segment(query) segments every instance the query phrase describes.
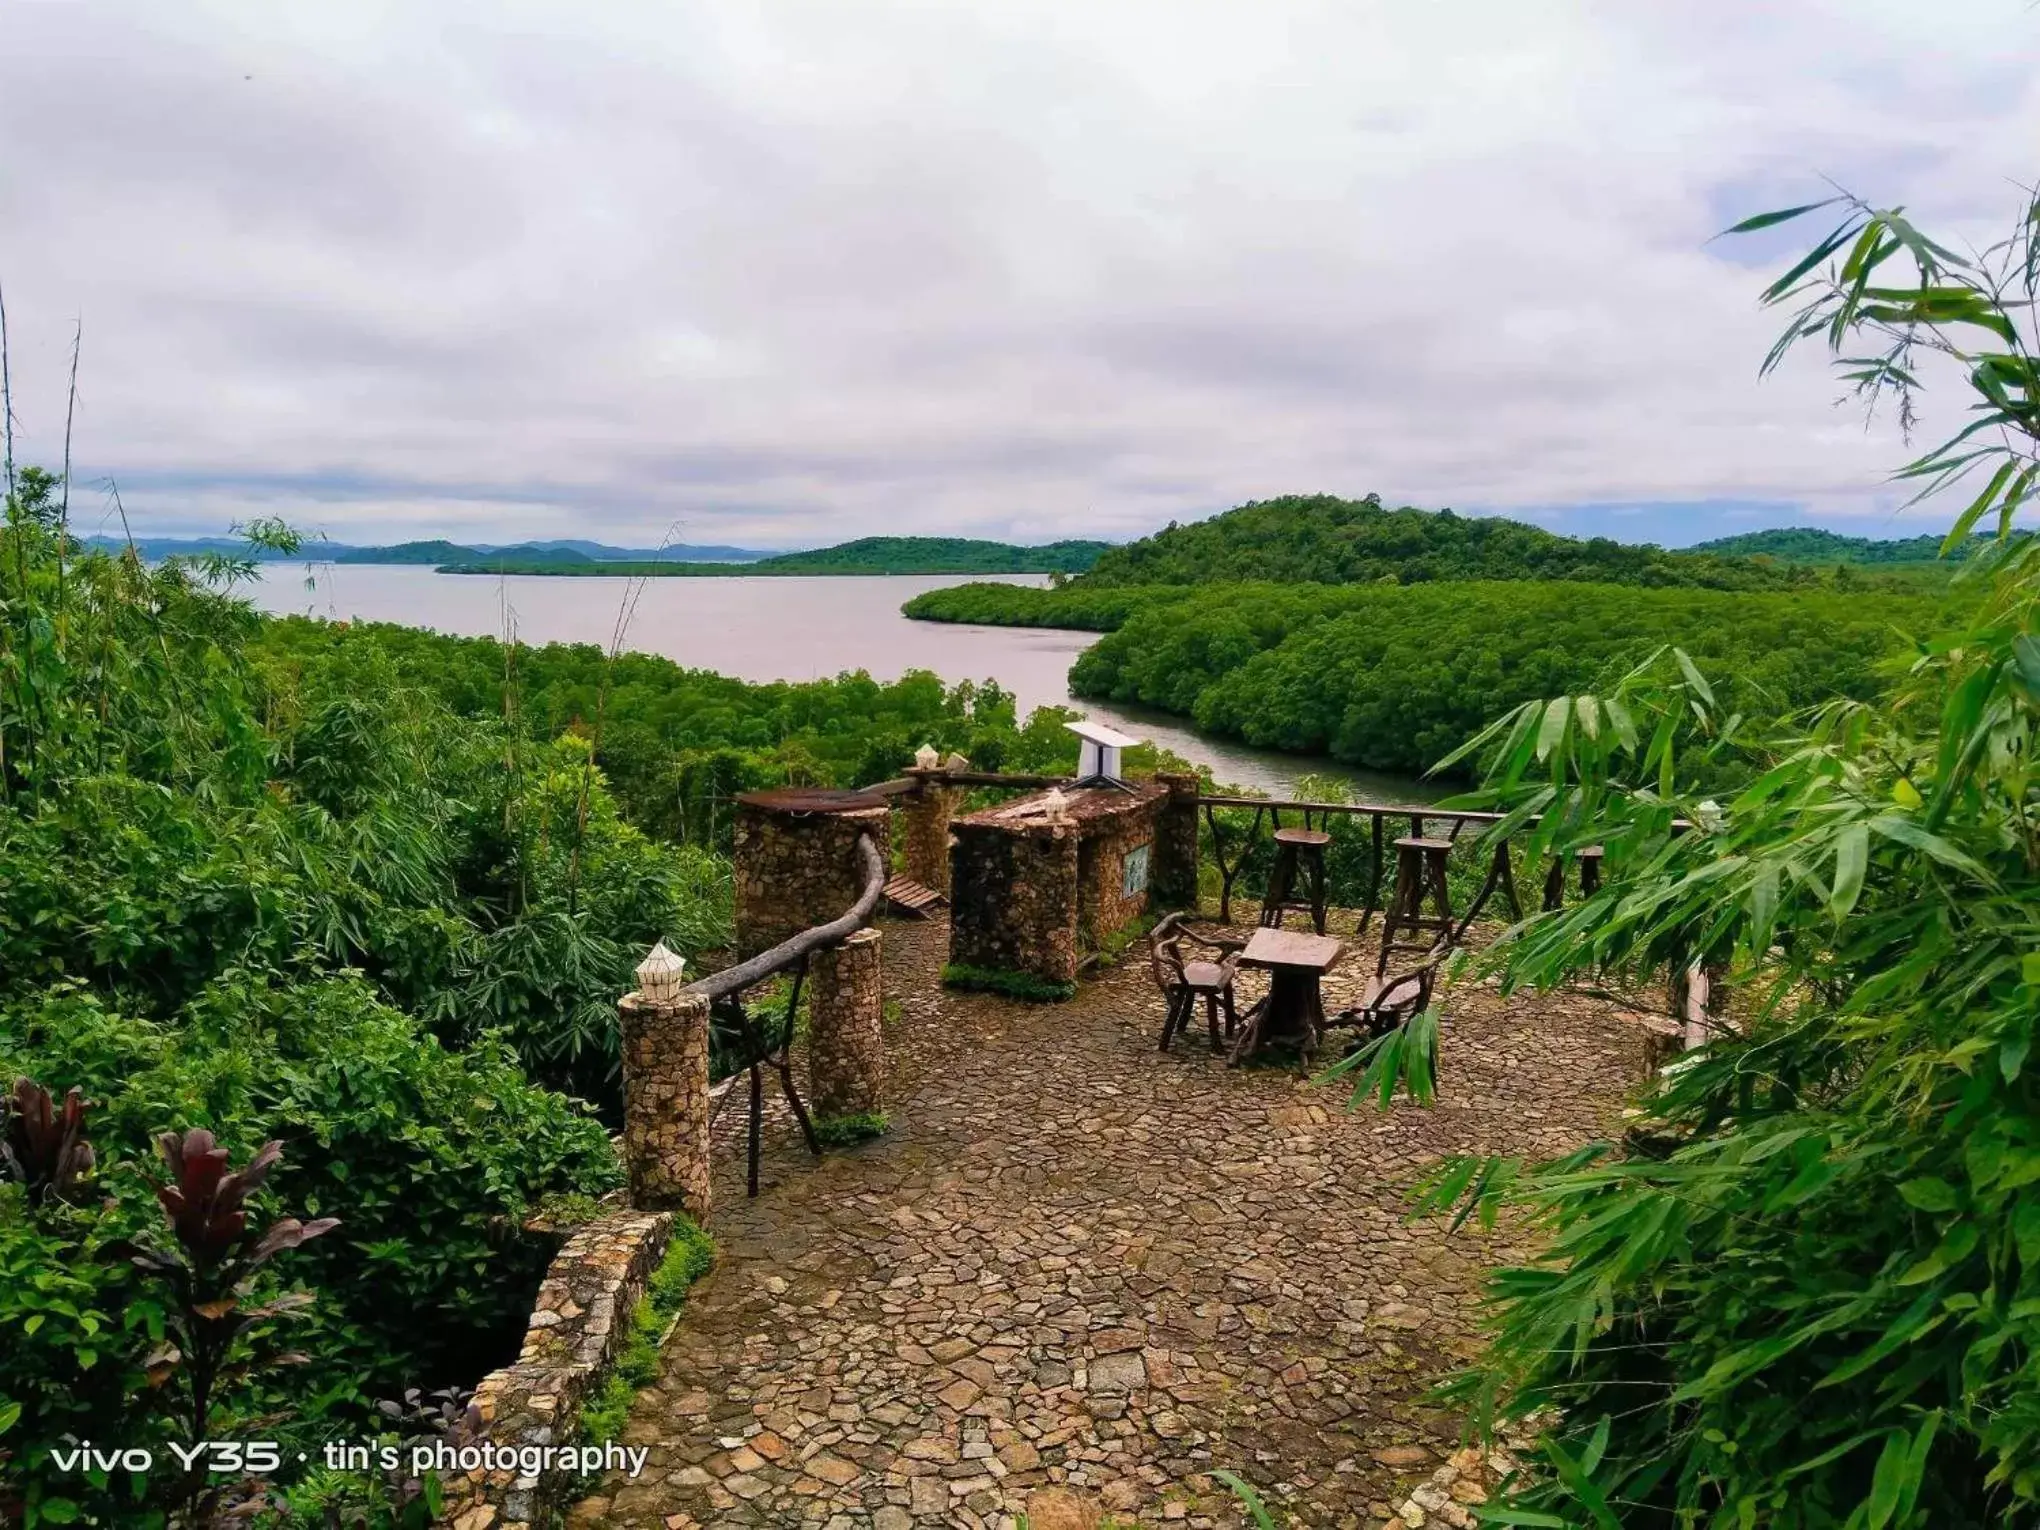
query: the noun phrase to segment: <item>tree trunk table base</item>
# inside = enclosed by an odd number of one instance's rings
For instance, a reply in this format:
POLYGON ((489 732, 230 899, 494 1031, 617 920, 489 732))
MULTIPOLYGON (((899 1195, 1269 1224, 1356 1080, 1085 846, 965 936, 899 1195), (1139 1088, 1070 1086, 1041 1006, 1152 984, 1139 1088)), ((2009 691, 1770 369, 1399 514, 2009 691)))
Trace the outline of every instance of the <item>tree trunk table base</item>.
POLYGON ((1265 967, 1271 976, 1268 994, 1248 1012, 1229 1058, 1230 1065, 1239 1065, 1265 1046, 1292 1049, 1305 1056, 1315 1053, 1325 1023, 1320 980, 1341 958, 1345 948, 1337 939, 1267 927, 1257 930, 1239 957, 1242 965, 1265 967))

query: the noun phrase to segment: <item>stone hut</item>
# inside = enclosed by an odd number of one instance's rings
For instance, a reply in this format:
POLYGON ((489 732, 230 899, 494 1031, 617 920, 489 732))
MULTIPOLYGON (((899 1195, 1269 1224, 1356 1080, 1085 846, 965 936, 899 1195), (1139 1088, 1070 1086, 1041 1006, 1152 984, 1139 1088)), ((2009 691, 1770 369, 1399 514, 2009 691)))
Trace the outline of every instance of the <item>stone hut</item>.
POLYGON ((809 928, 835 920, 854 905, 863 889, 862 866, 855 848, 858 837, 869 833, 883 857, 890 852, 890 807, 885 800, 862 792, 809 788, 786 788, 747 793, 738 797, 733 870, 737 957, 743 961, 809 928))
POLYGON ((1148 910, 1159 824, 1173 797, 1166 782, 1141 781, 1037 793, 957 819, 951 825, 951 980, 1047 997, 1071 990, 1083 958, 1148 910))

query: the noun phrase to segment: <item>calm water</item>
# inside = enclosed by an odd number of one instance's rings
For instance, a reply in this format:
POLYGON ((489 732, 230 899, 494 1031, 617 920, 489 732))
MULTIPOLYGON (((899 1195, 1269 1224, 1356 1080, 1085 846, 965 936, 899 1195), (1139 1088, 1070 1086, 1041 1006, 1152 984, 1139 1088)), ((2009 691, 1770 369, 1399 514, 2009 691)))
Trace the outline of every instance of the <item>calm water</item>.
MULTIPOLYGON (((808 680, 860 669, 888 681, 912 669, 930 669, 948 681, 994 679, 1016 695, 1023 714, 1041 705, 1067 705, 1210 767, 1222 782, 1285 793, 1305 774, 1333 775, 1349 783, 1363 800, 1432 800, 1440 793, 1414 782, 1354 770, 1323 759, 1287 755, 1199 737, 1170 716, 1076 700, 1067 691, 1067 670, 1095 634, 1055 630, 962 626, 908 621, 898 608, 917 593, 966 581, 971 576, 675 577, 643 582, 623 646, 751 681, 808 680)), ((510 623, 522 641, 610 643, 626 583, 610 578, 443 575, 419 566, 269 564, 254 599, 264 611, 403 623, 460 635, 500 635, 510 623)), ((1008 576, 998 582, 1041 585, 1037 576, 1008 576)))

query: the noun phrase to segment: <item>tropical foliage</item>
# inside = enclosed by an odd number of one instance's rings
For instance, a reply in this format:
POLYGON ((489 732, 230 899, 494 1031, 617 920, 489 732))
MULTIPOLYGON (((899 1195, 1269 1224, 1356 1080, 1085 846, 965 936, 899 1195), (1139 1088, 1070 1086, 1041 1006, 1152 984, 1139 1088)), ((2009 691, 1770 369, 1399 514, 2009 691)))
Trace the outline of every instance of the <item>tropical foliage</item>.
POLYGON ((310 1365, 246 1376, 205 1408, 220 1427, 274 1413, 289 1439, 345 1436, 378 1394, 477 1375, 513 1347, 550 1246, 521 1225, 547 1195, 604 1193, 620 1178, 604 1128, 588 1107, 534 1079, 613 1101, 614 999, 652 938, 693 946, 724 938, 725 870, 707 852, 658 846, 621 820, 584 740, 539 740, 500 721, 456 717, 369 645, 340 644, 289 666, 256 651, 261 622, 232 592, 249 565, 215 555, 161 565, 84 549, 67 535, 62 482, 32 470, 15 474, 0 542, 0 1077, 34 1079, 49 1092, 14 1090, 0 1139, 0 1327, 0 1500, 35 1522, 142 1523, 124 1473, 59 1473, 48 1452, 68 1435, 107 1448, 160 1445, 172 1426, 148 1380, 150 1354, 210 1352, 118 1249, 146 1243, 159 1211, 148 1167, 162 1133, 180 1133, 189 1165, 282 1145, 246 1189, 256 1211, 343 1222, 289 1255, 290 1273, 321 1292, 293 1335, 310 1365))
POLYGON ((337 663, 358 672, 386 665, 397 679, 466 718, 500 719, 509 704, 517 731, 534 739, 574 738, 585 741, 623 817, 653 837, 727 851, 733 823, 732 798, 741 791, 781 785, 857 786, 896 777, 923 743, 965 755, 978 769, 1040 771, 1075 767, 1076 740, 1060 726, 1070 713, 1041 708, 1022 725, 1012 695, 992 681, 948 685, 926 670, 882 683, 859 671, 818 681, 753 684, 644 653, 610 654, 591 644, 508 645, 489 638, 458 638, 387 624, 336 624, 299 618, 267 623, 256 644, 265 665, 278 675, 316 674, 337 663))
MULTIPOLYGON (((1524 703, 1473 743, 1488 772, 1483 799, 1509 808, 1531 851, 1602 843, 1608 882, 1599 896, 1515 930, 1490 960, 1508 986, 1701 970, 1732 977, 1749 1000, 1653 1085, 1626 1135, 1553 1164, 1450 1160, 1433 1176, 1423 1208, 1467 1217, 1522 1216, 1549 1240, 1543 1256, 1494 1278, 1492 1347, 1453 1390, 1483 1415, 1552 1412, 1540 1466, 1486 1514, 1502 1524, 1834 1527, 1841 1530, 2040 1523, 2040 1086, 2033 1051, 2040 1014, 2040 861, 2033 760, 2040 709, 2040 548, 2009 533, 2040 470, 2040 377, 2032 309, 2040 266, 2040 201, 2029 206, 2015 238, 1978 257, 1954 256, 1895 213, 1847 200, 1842 224, 1766 294, 1798 309, 1777 351, 1818 336, 1867 398, 1910 409, 1931 357, 1953 362, 1971 387, 1976 423, 1901 470, 1929 488, 1981 483, 1948 534, 1956 546, 1984 519, 2001 540, 1973 571, 1986 596, 1960 623, 1921 642, 1902 676, 1872 702, 1835 699, 1788 731, 1732 724, 1699 664, 1668 651, 1598 691, 1524 703), (1695 783, 1729 761, 1747 783, 1723 807, 1695 783)), ((1756 228, 1813 211, 1803 207, 1742 224, 1756 228)))

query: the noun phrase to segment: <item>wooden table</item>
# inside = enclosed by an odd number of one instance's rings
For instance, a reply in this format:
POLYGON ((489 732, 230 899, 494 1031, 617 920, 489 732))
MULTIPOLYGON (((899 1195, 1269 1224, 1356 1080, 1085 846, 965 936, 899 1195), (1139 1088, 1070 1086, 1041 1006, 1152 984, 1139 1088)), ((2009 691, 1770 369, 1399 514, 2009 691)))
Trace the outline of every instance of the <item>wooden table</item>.
POLYGON ((1229 1060, 1236 1066, 1265 1044, 1290 1045, 1305 1053, 1315 1051, 1324 1021, 1320 978, 1337 964, 1346 949, 1337 938, 1264 927, 1256 930, 1240 955, 1240 964, 1261 967, 1270 973, 1269 993, 1248 1013, 1229 1060))

